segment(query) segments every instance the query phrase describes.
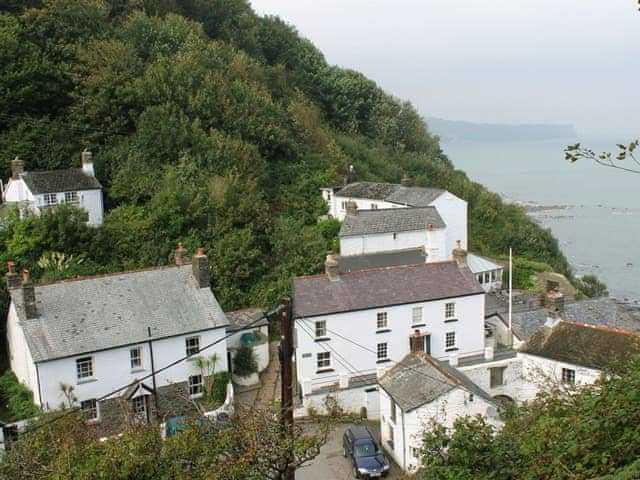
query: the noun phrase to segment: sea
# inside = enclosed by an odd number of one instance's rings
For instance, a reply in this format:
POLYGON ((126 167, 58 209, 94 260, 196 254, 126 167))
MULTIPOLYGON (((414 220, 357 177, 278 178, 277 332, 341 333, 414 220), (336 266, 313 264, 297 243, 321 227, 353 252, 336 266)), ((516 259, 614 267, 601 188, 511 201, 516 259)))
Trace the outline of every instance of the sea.
MULTIPOLYGON (((610 295, 622 301, 633 303, 640 303, 640 175, 598 165, 592 161, 582 160, 572 164, 564 159, 564 147, 578 142, 597 152, 607 151, 617 152, 616 143, 627 143, 633 139, 583 139, 567 138, 548 140, 509 142, 443 142, 442 147, 456 168, 465 171, 470 179, 501 195, 505 201, 519 203, 526 207, 534 220, 553 233, 577 275, 594 274, 607 285, 610 295)), ((626 159, 622 165, 631 166, 626 159)))

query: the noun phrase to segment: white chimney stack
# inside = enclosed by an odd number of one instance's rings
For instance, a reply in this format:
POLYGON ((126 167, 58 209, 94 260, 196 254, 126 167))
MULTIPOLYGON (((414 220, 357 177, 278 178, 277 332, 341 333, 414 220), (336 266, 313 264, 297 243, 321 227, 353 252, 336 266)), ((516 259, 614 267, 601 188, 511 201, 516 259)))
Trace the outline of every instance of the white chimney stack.
POLYGON ((82 163, 82 169, 87 175, 95 176, 94 168, 93 163, 92 156, 92 152, 86 149, 81 153, 82 163))

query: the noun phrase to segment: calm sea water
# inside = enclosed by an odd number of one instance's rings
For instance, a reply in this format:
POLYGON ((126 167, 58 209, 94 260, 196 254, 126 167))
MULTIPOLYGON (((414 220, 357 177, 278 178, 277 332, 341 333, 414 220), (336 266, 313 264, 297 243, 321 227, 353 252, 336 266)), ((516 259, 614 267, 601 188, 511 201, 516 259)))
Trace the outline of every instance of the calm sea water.
MULTIPOLYGON (((640 300, 640 175, 602 167, 585 160, 570 164, 564 160, 563 147, 576 142, 575 138, 562 140, 527 142, 443 143, 443 148, 456 167, 465 171, 471 179, 480 183, 511 201, 543 205, 556 205, 565 207, 531 213, 544 226, 550 228, 578 275, 595 274, 607 284, 612 296, 633 301, 640 300)), ((614 151, 616 143, 630 139, 596 140, 584 139, 581 143, 596 151, 614 151)))

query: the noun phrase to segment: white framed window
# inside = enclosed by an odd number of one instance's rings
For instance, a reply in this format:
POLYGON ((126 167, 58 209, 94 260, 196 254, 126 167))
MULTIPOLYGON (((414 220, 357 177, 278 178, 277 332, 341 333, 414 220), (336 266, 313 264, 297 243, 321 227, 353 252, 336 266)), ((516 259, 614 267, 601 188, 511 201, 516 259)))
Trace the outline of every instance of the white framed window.
POLYGON ((318 338, 324 338, 327 336, 326 321, 327 320, 320 320, 315 322, 315 337, 318 338))
POLYGON ((371 205, 371 209, 373 210, 378 209, 378 205, 376 203, 372 203, 371 205))
POLYGON ((81 401, 80 406, 84 416, 85 420, 90 422, 99 420, 98 403, 96 399, 89 399, 87 400, 81 401))
POLYGON ((451 319, 455 318, 455 303, 451 302, 445 304, 445 319, 451 319))
POLYGON ((423 322, 423 307, 416 307, 412 308, 412 325, 422 324, 423 322))
POLYGON ((47 193, 43 195, 44 205, 46 206, 50 206, 57 205, 57 194, 55 193, 47 193))
POLYGON ((456 344, 456 336, 455 332, 447 332, 445 335, 445 349, 455 348, 456 344))
POLYGON ((203 379, 201 374, 193 375, 188 377, 188 386, 189 394, 190 398, 197 398, 202 396, 203 392, 203 379))
POLYGON ((376 329, 379 330, 383 330, 388 328, 388 316, 387 312, 378 312, 377 314, 377 318, 376 329))
POLYGON ((147 416, 147 405, 146 396, 137 396, 139 397, 134 397, 131 401, 132 412, 135 419, 139 421, 147 421, 148 417, 147 416))
POLYGON ((483 284, 484 278, 483 274, 481 273, 480 273, 476 275, 477 281, 481 284, 483 284))
POLYGON ((320 370, 327 369, 331 368, 331 359, 330 352, 318 352, 317 355, 317 369, 320 370))
POLYGON ((562 382, 566 384, 571 384, 569 385, 575 384, 575 371, 574 369, 562 368, 562 382))
POLYGON ((186 355, 191 356, 196 354, 200 352, 200 336, 194 336, 192 337, 188 337, 185 339, 186 355))
POLYGON ((387 360, 388 358, 388 345, 387 341, 382 343, 378 343, 377 346, 377 359, 378 361, 383 360, 387 360))
POLYGON ((138 370, 142 369, 142 347, 134 347, 130 349, 130 365, 132 370, 138 370))
POLYGON ((341 204, 341 210, 346 210, 347 206, 347 201, 342 201, 341 204))
POLYGON ((79 381, 92 378, 94 377, 93 357, 84 357, 76 359, 77 376, 77 380, 79 381))
POLYGON ((69 191, 71 192, 66 192, 64 193, 65 203, 68 204, 77 204, 79 203, 79 199, 78 192, 76 191, 69 191))
POLYGON ((412 457, 412 458, 416 459, 416 460, 420 458, 421 449, 420 448, 411 446, 410 449, 410 453, 412 457))

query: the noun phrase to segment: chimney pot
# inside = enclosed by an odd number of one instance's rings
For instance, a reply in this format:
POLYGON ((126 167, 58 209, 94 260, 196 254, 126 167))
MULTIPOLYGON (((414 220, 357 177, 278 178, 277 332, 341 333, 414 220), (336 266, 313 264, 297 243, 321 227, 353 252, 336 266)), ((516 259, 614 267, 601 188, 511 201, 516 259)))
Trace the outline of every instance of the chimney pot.
POLYGON ((184 246, 182 242, 178 242, 178 247, 175 252, 174 256, 175 264, 179 266, 188 265, 190 262, 188 251, 184 246))
POLYGON ((86 149, 81 152, 82 165, 82 169, 87 175, 95 176, 92 156, 92 152, 86 149))
POLYGON ((453 249, 452 253, 453 259, 457 262, 460 267, 467 266, 467 251, 461 248, 461 240, 456 240, 457 247, 453 249))
POLYGON ((21 285, 21 280, 19 274, 15 272, 15 263, 12 261, 7 262, 8 271, 5 276, 6 278, 7 287, 10 289, 18 287, 21 285))
POLYGON ((433 227, 433 224, 429 223, 428 225, 427 223, 427 229, 428 231, 432 231, 433 227))
POLYGON ((24 173, 24 164, 22 160, 17 156, 11 161, 12 176, 12 180, 19 180, 22 173, 24 173))
POLYGON ((339 262, 335 259, 333 251, 328 251, 327 254, 325 264, 325 271, 330 281, 335 281, 339 280, 339 262))
POLYGON ((210 285, 210 267, 208 257, 204 253, 204 248, 198 248, 197 253, 192 260, 192 265, 193 273, 199 288, 208 288, 210 285))
POLYGON ((349 215, 353 216, 357 215, 357 203, 353 201, 349 200, 346 205, 346 214, 349 215))
POLYGON ((408 173, 405 173, 402 178, 401 181, 401 185, 407 187, 411 187, 413 183, 413 181, 411 177, 408 173))

